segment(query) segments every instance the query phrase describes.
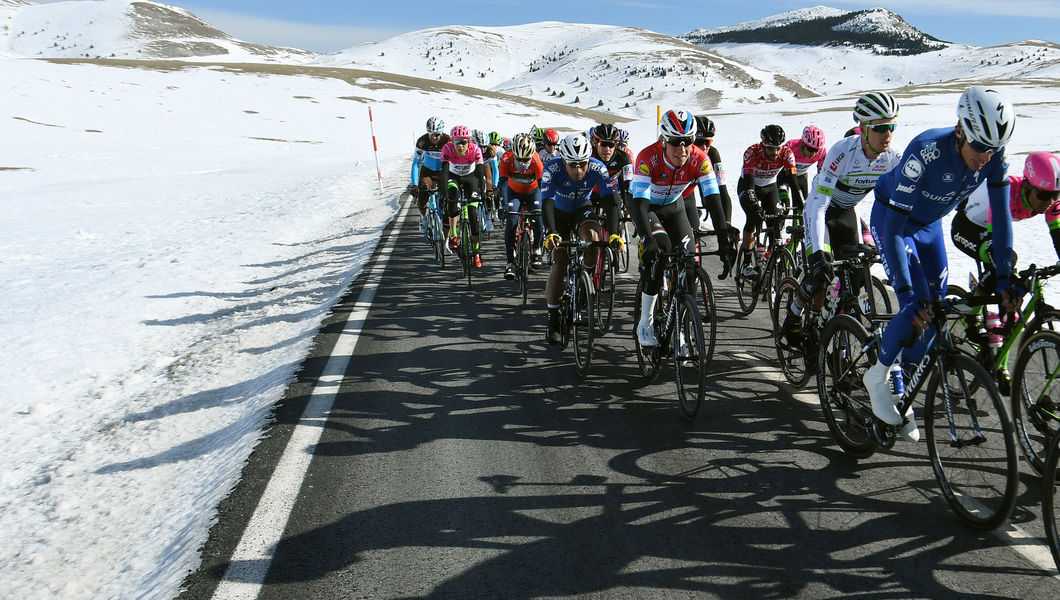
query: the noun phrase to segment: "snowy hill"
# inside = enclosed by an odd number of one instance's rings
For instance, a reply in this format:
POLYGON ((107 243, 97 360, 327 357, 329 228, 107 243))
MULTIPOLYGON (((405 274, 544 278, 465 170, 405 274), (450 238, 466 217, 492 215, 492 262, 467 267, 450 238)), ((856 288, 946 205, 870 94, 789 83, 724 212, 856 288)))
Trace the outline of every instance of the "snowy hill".
POLYGON ((700 111, 720 106, 807 97, 815 94, 782 76, 743 64, 675 38, 636 28, 551 22, 506 27, 443 27, 412 32, 377 43, 371 43, 319 58, 318 63, 393 72, 473 86, 556 103, 634 117, 654 115, 657 104, 688 106, 700 111))
POLYGON ((741 24, 713 29, 698 29, 678 37, 697 44, 726 43, 781 43, 820 46, 846 46, 868 49, 878 54, 903 55, 923 53, 946 48, 948 44, 918 30, 906 22, 901 16, 882 8, 853 11, 845 11, 822 6, 791 11, 770 17, 741 24))
POLYGON ((92 2, 63 2, 51 4, 38 4, 16 0, 0 0, 0 55, 51 58, 125 58, 198 60, 205 59, 238 62, 304 62, 313 57, 313 53, 296 49, 272 47, 236 40, 199 19, 186 10, 154 2, 126 0, 103 0, 92 2))

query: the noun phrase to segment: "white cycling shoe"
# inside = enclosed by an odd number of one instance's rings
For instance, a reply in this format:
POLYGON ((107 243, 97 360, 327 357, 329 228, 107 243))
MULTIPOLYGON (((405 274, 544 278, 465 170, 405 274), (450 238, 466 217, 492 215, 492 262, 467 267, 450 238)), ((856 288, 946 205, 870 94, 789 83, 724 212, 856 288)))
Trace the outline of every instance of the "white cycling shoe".
POLYGON ((655 335, 653 325, 651 322, 638 324, 637 331, 638 341, 642 347, 655 347, 659 345, 659 343, 655 335))
MULTIPOLYGON (((892 398, 890 384, 888 380, 888 367, 877 362, 863 375, 863 381, 870 398, 873 412, 876 417, 888 424, 895 425, 902 423, 902 416, 892 398)), ((906 441, 915 442, 920 440, 920 433, 915 421, 912 407, 910 407, 906 414, 908 421, 898 432, 899 437, 906 441)))

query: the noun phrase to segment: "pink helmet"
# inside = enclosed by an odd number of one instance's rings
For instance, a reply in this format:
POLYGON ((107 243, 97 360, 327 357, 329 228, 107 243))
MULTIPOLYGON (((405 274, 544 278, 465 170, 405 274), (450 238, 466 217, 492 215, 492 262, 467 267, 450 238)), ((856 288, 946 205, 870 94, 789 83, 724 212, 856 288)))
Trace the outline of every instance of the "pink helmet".
POLYGON ((1039 190, 1050 191, 1060 191, 1060 157, 1052 153, 1040 151, 1029 154, 1025 160, 1024 171, 1024 178, 1031 185, 1039 190))
POLYGON ((823 131, 818 127, 814 125, 809 125, 804 128, 802 134, 802 141, 804 145, 816 150, 819 150, 825 146, 825 137, 823 131))
POLYGON ((452 128, 450 133, 450 137, 454 139, 470 139, 471 135, 470 131, 468 127, 463 125, 457 125, 452 128))

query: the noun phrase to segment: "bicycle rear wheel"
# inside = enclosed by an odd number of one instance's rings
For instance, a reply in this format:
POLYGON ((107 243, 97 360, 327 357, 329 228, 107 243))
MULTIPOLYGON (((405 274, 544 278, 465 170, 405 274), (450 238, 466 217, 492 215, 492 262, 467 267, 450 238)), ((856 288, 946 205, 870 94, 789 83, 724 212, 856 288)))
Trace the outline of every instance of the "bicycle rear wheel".
POLYGON ((756 251, 753 247, 751 250, 746 250, 741 247, 738 253, 735 268, 734 283, 736 287, 739 304, 744 314, 750 314, 756 306, 758 299, 758 284, 761 274, 754 276, 745 276, 742 271, 743 266, 747 260, 756 260, 756 251))
POLYGON ((446 241, 442 223, 440 218, 436 212, 431 212, 432 245, 434 249, 435 256, 442 268, 445 266, 445 261, 446 241))
POLYGON ((592 360, 594 329, 594 305, 592 281, 588 273, 583 271, 575 278, 575 293, 572 301, 573 305, 572 320, 574 344, 574 354, 577 373, 583 377, 588 373, 592 360))
POLYGON ((528 235, 529 231, 523 231, 520 236, 520 239, 516 253, 517 265, 518 271, 517 275, 519 280, 522 303, 524 307, 527 305, 528 297, 528 282, 532 258, 532 254, 528 235))
POLYGON ((612 321, 615 297, 615 272, 614 255, 611 248, 600 248, 599 268, 599 286, 595 293, 597 336, 602 338, 610 329, 612 321))
POLYGON ((461 220, 461 238, 460 242, 462 254, 462 263, 467 282, 469 290, 472 286, 472 274, 473 268, 472 264, 474 251, 470 225, 466 219, 461 220))
POLYGON ((703 267, 696 267, 696 281, 693 289, 700 312, 703 330, 705 365, 709 366, 712 360, 716 344, 717 326, 716 301, 712 284, 707 273, 703 267))
POLYGON ((789 344, 783 331, 783 324, 790 306, 796 297, 799 285, 795 278, 787 277, 780 283, 776 299, 772 304, 770 309, 773 329, 773 335, 779 363, 786 379, 796 389, 803 387, 813 373, 816 363, 816 352, 811 356, 808 350, 809 344, 805 343, 805 337, 811 333, 804 330, 801 335, 803 342, 797 345, 789 344))
POLYGON ((874 310, 876 315, 887 314, 892 314, 893 308, 890 295, 887 289, 887 287, 879 277, 871 276, 872 281, 874 300, 874 310))
POLYGON ((824 418, 833 437, 845 453, 858 459, 867 458, 876 452, 877 444, 872 428, 871 404, 862 380, 864 373, 876 361, 876 351, 872 345, 873 338, 855 318, 849 315, 837 315, 828 321, 821 334, 821 345, 817 359, 818 363, 816 380, 819 398, 824 418))
POLYGON ((700 413, 705 392, 707 366, 702 319, 692 297, 684 295, 677 309, 677 329, 672 337, 675 379, 680 407, 688 420, 695 420, 700 413))
POLYGON ((944 496, 957 516, 970 527, 986 531, 1005 523, 1013 510, 1018 490, 1018 460, 1010 424, 997 389, 989 373, 970 356, 957 351, 941 357, 938 364, 945 369, 937 369, 928 387, 925 420, 928 448, 934 472, 944 496))
POLYGON ((1043 517, 1046 534, 1055 564, 1060 571, 1060 492, 1057 488, 1060 483, 1060 433, 1052 438, 1044 467, 1044 475, 1041 480, 1042 488, 1043 517))
POLYGON ((1044 465, 1049 444, 1060 429, 1060 339, 1060 334, 1050 331, 1042 331, 1029 338, 1019 352, 1014 372, 1010 403, 1017 439, 1024 455, 1037 475, 1045 474, 1044 465))
POLYGON ((785 247, 777 247, 771 254, 764 271, 760 290, 762 301, 767 302, 767 306, 772 310, 777 300, 777 290, 786 276, 794 278, 795 264, 790 253, 785 247))

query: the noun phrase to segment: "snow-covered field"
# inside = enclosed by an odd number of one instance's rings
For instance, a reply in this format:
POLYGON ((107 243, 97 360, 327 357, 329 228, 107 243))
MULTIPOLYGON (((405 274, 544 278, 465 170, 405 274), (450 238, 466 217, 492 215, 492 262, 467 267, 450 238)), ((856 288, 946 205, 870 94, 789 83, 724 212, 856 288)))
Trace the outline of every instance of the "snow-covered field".
MULTIPOLYGON (((0 74, 9 91, 0 98, 2 196, 0 254, 0 394, 0 598, 174 597, 185 574, 195 568, 218 502, 230 491, 286 384, 292 380, 324 316, 368 260, 407 183, 411 145, 430 115, 509 135, 538 123, 568 131, 586 129, 591 120, 488 96, 466 97, 450 90, 387 77, 337 77, 342 73, 268 67, 101 65, 0 58, 0 74), (384 179, 380 193, 367 118, 372 105, 384 179)), ((718 121, 718 143, 734 185, 740 156, 766 123, 777 122, 795 136, 807 122, 817 123, 834 142, 850 125, 851 95, 770 104, 721 106, 709 114, 718 121)), ((1039 81, 998 84, 1016 103, 1020 119, 1011 149, 1015 171, 1028 151, 1060 148, 1060 91, 1039 81)), ((895 143, 900 147, 922 129, 954 124, 954 104, 965 83, 898 90, 903 109, 895 143)), ((1017 224, 1016 246, 1024 262, 1055 262, 1043 222, 1017 224)), ((638 149, 654 137, 654 117, 626 124, 638 149)), ((953 254, 953 279, 969 265, 953 254)))

